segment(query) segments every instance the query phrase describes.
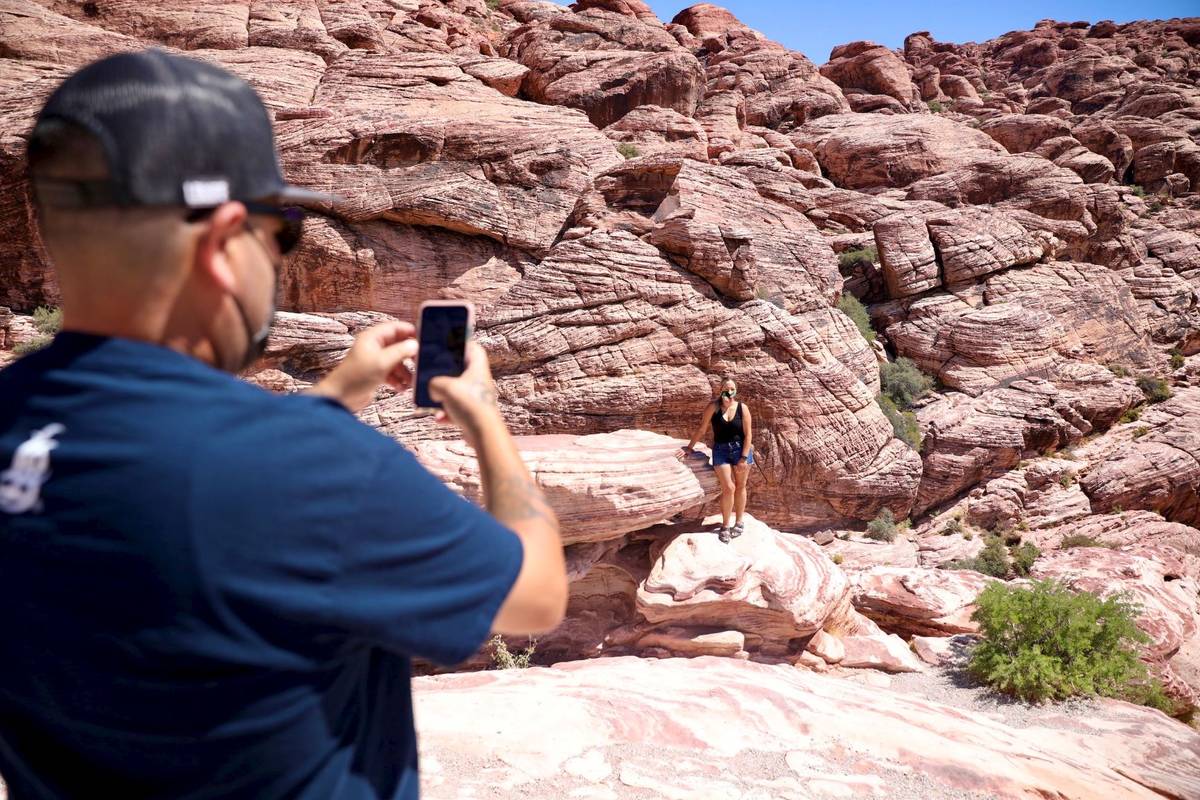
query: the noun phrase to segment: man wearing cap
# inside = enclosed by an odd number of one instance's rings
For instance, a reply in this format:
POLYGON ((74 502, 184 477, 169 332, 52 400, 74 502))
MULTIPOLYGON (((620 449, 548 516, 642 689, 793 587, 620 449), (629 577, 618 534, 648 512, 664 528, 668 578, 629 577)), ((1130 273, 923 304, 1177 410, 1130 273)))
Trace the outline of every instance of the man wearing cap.
POLYGON ((29 159, 41 231, 62 291, 63 330, 50 346, 0 371, 0 767, 11 798, 416 798, 419 784, 410 687, 410 657, 451 665, 471 655, 491 632, 532 635, 558 625, 566 604, 566 580, 557 522, 521 461, 497 409, 486 354, 472 343, 464 375, 431 382, 442 421, 456 424, 479 455, 487 512, 461 499, 421 467, 407 450, 354 418, 382 382, 403 390, 412 379, 404 363, 417 353, 412 325, 388 322, 361 333, 346 359, 307 395, 277 396, 232 377, 260 354, 272 321, 278 263, 300 234, 296 203, 334 201, 287 185, 281 177, 266 111, 250 86, 215 67, 155 50, 114 56, 82 68, 51 95, 30 136, 29 159))

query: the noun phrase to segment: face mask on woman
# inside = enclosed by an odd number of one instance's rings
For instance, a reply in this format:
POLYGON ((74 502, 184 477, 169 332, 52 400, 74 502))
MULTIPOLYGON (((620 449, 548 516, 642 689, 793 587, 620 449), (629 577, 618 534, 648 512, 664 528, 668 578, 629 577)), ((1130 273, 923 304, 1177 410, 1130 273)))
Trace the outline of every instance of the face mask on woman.
POLYGON ((720 397, 724 399, 731 399, 737 394, 736 390, 725 390, 721 392, 720 397))

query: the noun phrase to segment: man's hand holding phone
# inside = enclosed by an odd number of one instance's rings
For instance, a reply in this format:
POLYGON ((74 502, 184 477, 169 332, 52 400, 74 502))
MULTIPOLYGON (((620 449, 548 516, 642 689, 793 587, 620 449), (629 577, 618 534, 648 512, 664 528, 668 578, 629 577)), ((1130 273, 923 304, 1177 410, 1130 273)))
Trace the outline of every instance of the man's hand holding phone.
POLYGON ((442 376, 432 378, 429 383, 429 395, 443 407, 436 412, 435 418, 438 423, 453 423, 461 429, 467 442, 474 448, 478 450, 478 437, 488 422, 502 423, 497 404, 497 396, 486 351, 474 339, 466 342, 466 370, 458 377, 442 376))
POLYGON ((341 403, 354 413, 358 413, 373 401, 378 387, 385 383, 398 391, 404 391, 412 385, 414 376, 405 364, 419 354, 415 328, 411 323, 395 321, 377 324, 362 331, 341 363, 307 392, 314 394, 329 397, 341 403))

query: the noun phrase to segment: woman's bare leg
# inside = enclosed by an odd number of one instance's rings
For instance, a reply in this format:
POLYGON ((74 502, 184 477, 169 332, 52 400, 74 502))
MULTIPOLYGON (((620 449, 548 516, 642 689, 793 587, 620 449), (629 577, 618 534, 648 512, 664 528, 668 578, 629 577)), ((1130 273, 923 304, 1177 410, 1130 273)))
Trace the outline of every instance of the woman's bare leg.
POLYGON ((730 519, 734 504, 735 485, 732 475, 732 468, 728 463, 714 467, 721 485, 721 499, 722 527, 730 527, 730 519))
POLYGON ((736 513, 736 523, 742 523, 747 501, 747 487, 749 471, 749 464, 743 462, 734 467, 733 476, 735 485, 734 500, 734 505, 736 513))

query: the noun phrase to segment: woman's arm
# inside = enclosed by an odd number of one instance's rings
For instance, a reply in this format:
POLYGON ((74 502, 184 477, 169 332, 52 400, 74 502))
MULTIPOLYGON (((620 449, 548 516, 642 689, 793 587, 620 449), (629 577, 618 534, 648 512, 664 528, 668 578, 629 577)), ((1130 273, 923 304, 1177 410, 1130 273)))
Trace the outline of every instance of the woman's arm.
POLYGON ((744 440, 742 457, 747 458, 750 453, 752 445, 752 416, 749 408, 743 402, 742 407, 744 440))
POLYGON ((711 402, 705 408, 695 433, 684 450, 690 452, 704 435, 711 424, 711 413, 713 405, 711 402))

